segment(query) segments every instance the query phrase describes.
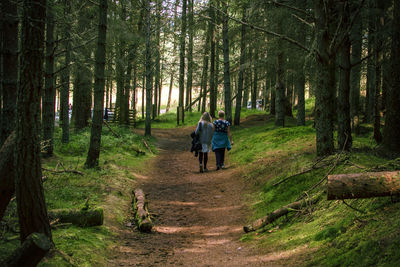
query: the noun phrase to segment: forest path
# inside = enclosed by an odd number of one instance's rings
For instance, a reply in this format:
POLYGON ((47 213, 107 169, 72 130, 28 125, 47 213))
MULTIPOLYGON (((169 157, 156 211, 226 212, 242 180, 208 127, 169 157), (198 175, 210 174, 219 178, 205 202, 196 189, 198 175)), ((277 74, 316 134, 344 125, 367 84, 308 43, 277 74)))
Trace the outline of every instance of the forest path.
POLYGON ((152 215, 154 226, 152 234, 145 234, 127 229, 120 232, 121 244, 109 266, 261 266, 279 266, 289 264, 286 260, 289 254, 276 252, 264 256, 258 248, 253 248, 239 240, 243 233, 242 226, 248 222, 249 209, 246 205, 244 199, 247 189, 236 168, 229 168, 229 160, 225 170, 216 171, 214 153, 210 153, 208 167, 210 171, 206 173, 199 173, 198 160, 189 150, 191 141, 189 135, 193 127, 174 129, 153 129, 152 133, 158 140, 160 154, 148 163, 147 168, 148 172, 137 177, 137 187, 143 188, 149 202, 149 210, 152 215))

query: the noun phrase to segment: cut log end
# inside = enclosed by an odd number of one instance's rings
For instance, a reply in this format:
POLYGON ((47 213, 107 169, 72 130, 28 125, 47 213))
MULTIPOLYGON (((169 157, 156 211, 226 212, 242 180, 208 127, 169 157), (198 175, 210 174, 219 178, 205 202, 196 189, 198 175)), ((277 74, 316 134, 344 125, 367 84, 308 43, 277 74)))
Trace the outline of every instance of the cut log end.
POLYGON ((396 171, 392 172, 379 172, 357 173, 350 174, 328 175, 328 191, 327 200, 346 199, 367 198, 376 197, 400 195, 400 171, 396 171))

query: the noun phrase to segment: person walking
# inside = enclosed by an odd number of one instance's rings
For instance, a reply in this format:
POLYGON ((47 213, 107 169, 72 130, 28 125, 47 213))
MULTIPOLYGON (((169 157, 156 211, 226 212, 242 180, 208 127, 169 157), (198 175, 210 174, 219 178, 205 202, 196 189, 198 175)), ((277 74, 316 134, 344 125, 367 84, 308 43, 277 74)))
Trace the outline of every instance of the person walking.
POLYGON ((199 135, 199 140, 202 146, 201 152, 200 150, 199 153, 199 163, 200 173, 207 172, 208 153, 210 150, 211 141, 213 136, 214 129, 211 117, 209 113, 208 112, 204 112, 201 117, 197 125, 195 132, 196 135, 199 135))
POLYGON ((217 170, 225 168, 224 162, 225 154, 225 149, 230 150, 232 144, 233 146, 233 141, 232 136, 230 130, 230 123, 224 119, 225 112, 221 110, 218 113, 218 119, 213 122, 215 131, 212 140, 212 149, 215 153, 216 159, 217 170))

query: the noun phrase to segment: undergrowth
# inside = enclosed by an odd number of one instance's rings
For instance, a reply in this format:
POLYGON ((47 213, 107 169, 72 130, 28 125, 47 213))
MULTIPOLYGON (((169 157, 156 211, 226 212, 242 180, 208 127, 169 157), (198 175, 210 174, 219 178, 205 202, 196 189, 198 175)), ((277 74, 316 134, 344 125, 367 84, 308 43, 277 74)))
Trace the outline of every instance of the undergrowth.
MULTIPOLYGON (((282 218, 258 231, 243 235, 242 241, 255 243, 267 252, 286 251, 285 255, 298 265, 315 266, 396 266, 400 265, 400 253, 398 249, 400 242, 400 201, 389 198, 378 198, 347 200, 346 204, 341 201, 327 201, 325 197, 317 205, 311 206, 282 218)), ((278 185, 274 185, 283 179, 311 167, 317 161, 315 150, 315 131, 312 127, 312 122, 307 122, 306 126, 296 126, 296 119, 287 118, 285 127, 275 127, 273 117, 263 115, 263 120, 252 118, 259 123, 245 120, 241 125, 233 128, 235 146, 230 153, 230 161, 241 169, 242 177, 253 186, 256 192, 248 197, 254 212, 249 222, 262 217, 271 212, 298 199, 306 190, 310 196, 321 192, 326 197, 325 182, 312 191, 307 191, 322 179, 338 160, 337 165, 330 174, 355 173, 367 171, 400 169, 399 160, 390 160, 382 156, 377 152, 370 125, 365 125, 363 134, 354 137, 352 151, 339 156, 333 155, 326 159, 330 164, 303 174, 291 177, 278 185)))
MULTIPOLYGON (((87 203, 92 207, 103 207, 105 217, 103 226, 82 228, 69 225, 63 226, 56 226, 52 231, 53 239, 56 250, 44 259, 39 266, 102 266, 107 265, 107 259, 112 248, 115 244, 115 233, 109 228, 116 225, 124 226, 129 215, 129 206, 130 193, 135 179, 134 174, 139 172, 144 162, 152 156, 144 144, 143 139, 150 145, 152 152, 156 151, 153 138, 146 138, 133 132, 130 128, 120 127, 114 125, 110 126, 122 137, 117 139, 107 128, 103 129, 99 167, 92 169, 84 169, 90 137, 90 129, 85 129, 77 133, 70 132, 70 142, 66 144, 61 143, 61 129, 55 128, 55 152, 53 157, 42 160, 43 174, 46 178, 44 185, 47 209, 76 208, 82 208, 87 203), (63 172, 65 170, 76 170, 84 175, 63 172), (108 199, 112 198, 112 204, 108 199), (145 153, 136 153, 140 151, 145 153)), ((0 257, 6 257, 19 243, 18 228, 15 199, 9 206, 6 216, 2 220, 0 236, 0 257)))

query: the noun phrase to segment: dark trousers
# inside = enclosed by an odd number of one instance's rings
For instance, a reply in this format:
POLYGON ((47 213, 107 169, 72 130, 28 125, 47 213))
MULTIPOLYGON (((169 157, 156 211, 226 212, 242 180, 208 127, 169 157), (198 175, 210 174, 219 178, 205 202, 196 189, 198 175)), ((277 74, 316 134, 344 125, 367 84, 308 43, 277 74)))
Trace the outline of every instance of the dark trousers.
POLYGON ((206 168, 208 160, 208 153, 199 152, 199 160, 200 166, 204 161, 204 168, 206 168))
POLYGON ((217 148, 219 149, 215 149, 216 163, 217 167, 222 167, 220 166, 224 165, 225 148, 217 148))

